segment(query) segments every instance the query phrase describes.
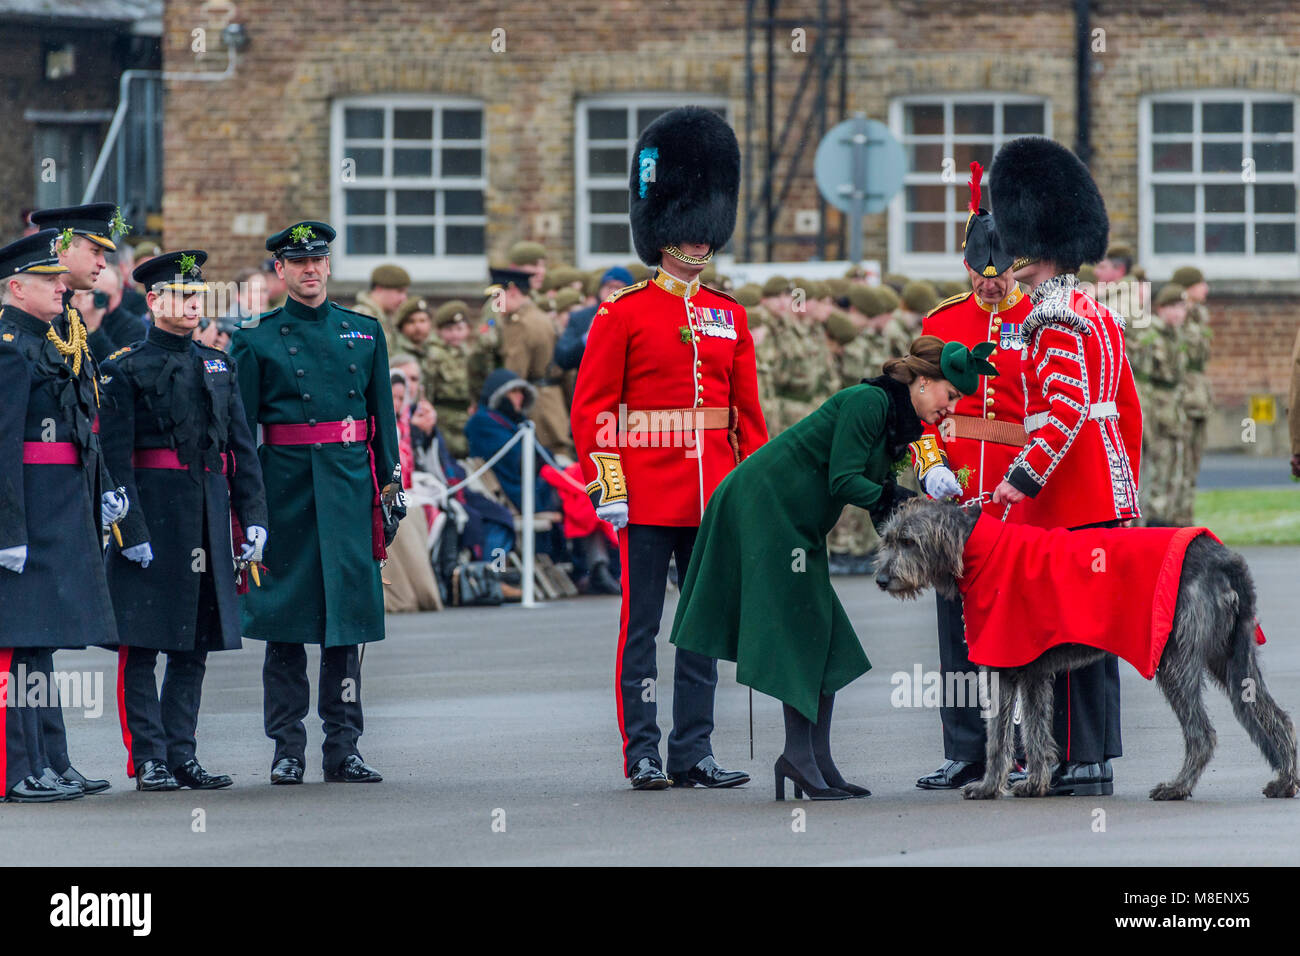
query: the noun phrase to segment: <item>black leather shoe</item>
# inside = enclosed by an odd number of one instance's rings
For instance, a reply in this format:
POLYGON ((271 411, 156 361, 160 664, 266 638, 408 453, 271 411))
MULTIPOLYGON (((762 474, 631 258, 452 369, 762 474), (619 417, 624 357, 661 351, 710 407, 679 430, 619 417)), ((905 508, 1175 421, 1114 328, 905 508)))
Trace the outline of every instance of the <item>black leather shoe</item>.
POLYGON ((607 562, 602 561, 591 568, 589 576, 589 588, 592 593, 618 595, 622 593, 620 582, 612 575, 607 562))
POLYGON ((673 774, 672 783, 673 787, 691 788, 695 787, 712 788, 728 788, 742 785, 750 781, 750 776, 746 773, 738 771, 727 771, 720 767, 711 755, 700 760, 695 766, 684 772, 673 774))
POLYGON ((285 785, 302 784, 304 768, 302 761, 295 757, 284 757, 275 763, 271 771, 270 782, 274 785, 285 785))
POLYGON ((64 792, 46 784, 34 776, 29 775, 8 790, 5 795, 5 802, 52 802, 61 801, 69 798, 64 792))
POLYGON ((73 767, 70 766, 61 772, 60 776, 69 782, 80 786, 86 795, 98 794, 110 789, 111 784, 108 780, 100 779, 88 779, 73 767))
POLYGON ((985 764, 981 762, 970 762, 949 760, 937 770, 916 780, 916 788, 928 790, 952 790, 960 788, 967 783, 982 779, 985 771, 985 764))
POLYGON ((633 765, 630 780, 632 788, 636 790, 661 790, 666 789, 672 785, 672 781, 651 757, 643 757, 633 765))
POLYGON ((324 775, 326 782, 381 782, 383 778, 379 772, 365 763, 359 755, 351 754, 345 758, 341 765, 334 771, 326 771, 324 775))
MULTIPOLYGON (((1049 785, 1048 796, 1086 796, 1113 795, 1113 770, 1108 759, 1103 763, 1068 763, 1063 767, 1058 764, 1053 769, 1049 785)), ((1012 785, 1027 778, 1026 770, 1017 770, 1008 775, 1008 784, 1012 785)))
POLYGON ((85 795, 84 789, 78 784, 72 782, 61 776, 50 767, 46 767, 38 779, 45 785, 61 792, 65 795, 65 799, 75 799, 85 795))
POLYGON ((136 790, 141 791, 172 791, 180 789, 180 785, 165 764, 161 761, 148 760, 136 768, 136 790))
POLYGON ((232 786, 233 780, 229 775, 221 774, 209 774, 198 762, 194 757, 174 770, 174 776, 181 787, 187 787, 193 789, 213 790, 232 786))

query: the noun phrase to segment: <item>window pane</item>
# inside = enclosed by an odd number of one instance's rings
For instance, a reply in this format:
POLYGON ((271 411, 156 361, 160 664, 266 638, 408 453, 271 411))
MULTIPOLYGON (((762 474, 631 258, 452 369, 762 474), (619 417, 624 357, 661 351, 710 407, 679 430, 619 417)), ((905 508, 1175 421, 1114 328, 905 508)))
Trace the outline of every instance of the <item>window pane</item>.
POLYGON ((918 253, 943 253, 947 251, 945 245, 945 232, 948 224, 941 222, 908 222, 907 227, 907 251, 918 253))
POLYGON ((1045 130, 1044 107, 1039 104, 1004 104, 1003 132, 1007 135, 1043 134, 1045 130))
POLYGON ((442 115, 442 135, 443 139, 462 140, 477 140, 482 138, 482 111, 477 109, 445 109, 442 115))
POLYGON ((945 212, 945 195, 949 187, 945 186, 907 186, 906 191, 906 210, 910 212, 945 212))
POLYGON ((940 135, 944 134, 943 115, 943 105, 937 104, 919 104, 906 106, 904 110, 904 135, 940 135))
POLYGON ((345 211, 347 215, 384 215, 386 211, 386 190, 368 190, 350 189, 345 192, 345 211))
POLYGON ((354 148, 346 152, 345 161, 350 158, 355 164, 355 174, 360 177, 369 176, 383 176, 383 148, 354 148))
POLYGON ((1202 107, 1202 133, 1222 133, 1239 132, 1243 130, 1243 104, 1239 102, 1203 102, 1202 107))
POLYGON ((1192 144, 1188 142, 1173 142, 1171 143, 1156 143, 1152 145, 1152 157, 1153 171, 1158 172, 1192 171, 1192 144))
POLYGON ((987 143, 961 144, 954 144, 953 150, 957 171, 969 171, 969 166, 972 161, 979 161, 986 169, 991 167, 993 156, 993 147, 991 142, 987 143))
POLYGON ((628 200, 630 195, 626 189, 612 190, 598 190, 594 189, 589 191, 589 204, 591 213, 627 214, 629 210, 628 200))
POLYGON ((352 139, 365 138, 377 139, 384 137, 384 115, 382 109, 369 109, 349 108, 345 111, 345 136, 352 139))
POLYGON ((422 176, 427 177, 432 175, 432 149, 394 148, 393 153, 393 176, 422 176))
POLYGON ((1292 132, 1294 128, 1294 108, 1291 102, 1257 102, 1252 105, 1252 128, 1255 133, 1281 133, 1292 132))
POLYGON ((1242 144, 1234 143, 1203 143, 1201 148, 1202 152, 1202 171, 1207 173, 1241 171, 1242 144))
POLYGON ((965 231, 966 221, 964 219, 953 222, 951 231, 953 235, 953 248, 959 252, 962 248, 965 239, 965 231))
POLYGON ((1195 213, 1195 185, 1154 185, 1154 212, 1159 213, 1195 213))
POLYGON ((1266 143, 1255 140, 1252 147, 1256 165, 1256 170, 1262 172, 1289 172, 1293 170, 1293 144, 1289 142, 1266 143))
POLYGON ((1155 253, 1195 253, 1195 227, 1193 223, 1168 223, 1156 222, 1153 229, 1154 249, 1155 253))
POLYGON ((436 214, 436 193, 432 190, 396 190, 395 195, 395 215, 400 216, 432 216, 436 214))
POLYGON ((1205 254, 1239 254, 1245 252, 1245 223, 1205 223, 1205 254))
POLYGON ((589 108, 587 112, 587 131, 589 139, 627 139, 627 123, 628 115, 626 109, 589 108))
POLYGON ((442 175, 448 177, 479 177, 482 173, 482 150, 477 148, 471 149, 444 149, 442 151, 442 175))
POLYGON ((424 226, 397 226, 396 231, 396 244, 395 255, 433 255, 435 251, 435 227, 431 225, 424 226))
POLYGON ((443 254, 450 255, 482 255, 485 249, 484 234, 484 227, 472 225, 448 225, 445 229, 445 237, 446 247, 443 254))
POLYGON ((1294 185, 1281 183, 1275 184, 1258 184, 1254 186, 1255 213, 1274 213, 1295 215, 1297 211, 1296 202, 1296 190, 1294 185))
POLYGON ((395 109, 393 115, 394 130, 393 139, 404 139, 427 140, 432 139, 433 122, 433 114, 431 109, 395 109))
POLYGON ((907 147, 908 159, 908 171, 938 173, 942 171, 943 161, 943 144, 935 143, 933 144, 915 144, 907 147))
POLYGON ((646 129, 654 119, 669 111, 669 107, 655 107, 653 108, 645 108, 637 110, 637 133, 638 135, 646 129))
POLYGON ((1245 212, 1245 185, 1205 185, 1204 189, 1205 213, 1245 212))
POLYGON ((625 254, 631 251, 629 226, 623 223, 590 223, 589 228, 589 245, 592 253, 612 253, 625 254))
POLYGON ((1152 112, 1153 132, 1158 134, 1163 133, 1190 133, 1193 129, 1193 103, 1154 103, 1152 112))
POLYGON ((1274 223, 1257 224, 1255 228, 1255 253, 1294 253, 1296 249, 1296 229, 1294 224, 1274 223))
POLYGON ((953 112, 954 132, 958 134, 972 134, 993 135, 993 106, 989 104, 979 104, 959 103, 953 105, 953 112))
POLYGON ((588 148, 588 175, 627 175, 629 171, 627 156, 627 150, 623 148, 588 148))
POLYGON ((444 214, 449 216, 472 215, 482 215, 484 211, 483 194, 481 190, 446 190, 444 194, 444 214))
POLYGON ((386 243, 386 227, 382 225, 349 225, 346 232, 347 238, 347 253, 355 255, 380 254, 387 254, 386 243))

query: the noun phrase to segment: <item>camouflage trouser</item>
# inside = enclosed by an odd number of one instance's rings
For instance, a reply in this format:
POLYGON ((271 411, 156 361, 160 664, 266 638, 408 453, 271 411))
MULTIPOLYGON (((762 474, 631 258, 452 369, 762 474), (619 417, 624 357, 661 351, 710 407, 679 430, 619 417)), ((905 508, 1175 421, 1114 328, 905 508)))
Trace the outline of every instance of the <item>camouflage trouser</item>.
POLYGON ((462 459, 468 456, 468 445, 464 430, 469 417, 467 409, 458 407, 435 406, 437 413, 437 423, 449 453, 455 459, 462 459))
POLYGON ((797 423, 817 408, 817 403, 802 399, 787 397, 776 397, 772 403, 772 414, 769 420, 769 438, 774 437, 797 423), (771 428, 774 420, 776 428, 771 428))
POLYGON ((1189 420, 1182 432, 1178 446, 1180 461, 1177 469, 1178 481, 1173 491, 1170 509, 1170 524, 1188 526, 1194 523, 1195 494, 1200 465, 1206 438, 1206 422, 1202 420, 1189 420))
POLYGON ((1144 430, 1140 482, 1140 503, 1144 525, 1172 526, 1190 523, 1190 512, 1183 516, 1181 502, 1186 501, 1184 470, 1186 466, 1186 432, 1181 429, 1167 429, 1157 424, 1144 430))

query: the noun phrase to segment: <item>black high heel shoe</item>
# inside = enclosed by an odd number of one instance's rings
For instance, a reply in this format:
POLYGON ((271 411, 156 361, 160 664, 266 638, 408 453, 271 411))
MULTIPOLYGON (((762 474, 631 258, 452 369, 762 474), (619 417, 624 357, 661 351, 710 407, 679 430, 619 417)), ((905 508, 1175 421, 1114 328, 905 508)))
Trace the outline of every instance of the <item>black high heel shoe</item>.
POLYGON ((869 789, 846 782, 836 785, 836 788, 845 792, 852 798, 862 798, 870 796, 871 792, 869 789))
POLYGON ((800 800, 806 791, 810 800, 841 800, 850 798, 849 792, 832 787, 822 788, 812 787, 798 770, 782 754, 777 760, 774 767, 775 781, 775 799, 782 802, 785 798, 784 781, 788 779, 793 784, 795 797, 800 800))

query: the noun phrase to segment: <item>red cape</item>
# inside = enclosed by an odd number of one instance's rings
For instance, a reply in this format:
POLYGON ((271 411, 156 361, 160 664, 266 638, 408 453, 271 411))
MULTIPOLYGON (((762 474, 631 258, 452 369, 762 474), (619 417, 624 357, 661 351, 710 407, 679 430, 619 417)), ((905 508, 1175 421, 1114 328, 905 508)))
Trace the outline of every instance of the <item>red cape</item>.
MULTIPOLYGON (((1203 533, 1219 541, 1207 528, 1046 529, 1020 524, 1007 524, 981 514, 964 550, 964 573, 958 584, 961 589, 969 660, 987 667, 1016 667, 1029 663, 1051 648, 1062 644, 1081 644, 1114 653, 1129 662, 1148 680, 1154 676, 1173 624, 1183 560, 1189 543, 1203 533)), ((1263 632, 1256 626, 1256 641, 1263 643, 1263 632)))

